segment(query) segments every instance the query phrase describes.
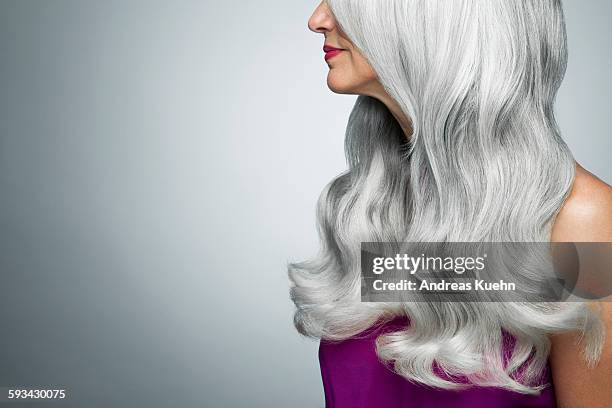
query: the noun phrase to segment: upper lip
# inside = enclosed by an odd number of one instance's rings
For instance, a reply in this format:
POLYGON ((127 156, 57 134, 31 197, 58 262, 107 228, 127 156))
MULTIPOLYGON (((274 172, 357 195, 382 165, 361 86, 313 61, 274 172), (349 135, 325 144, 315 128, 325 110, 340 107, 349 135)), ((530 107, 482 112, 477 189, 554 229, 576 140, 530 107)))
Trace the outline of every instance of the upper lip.
POLYGON ((343 49, 335 47, 334 47, 330 45, 325 44, 323 48, 324 52, 339 51, 343 50, 343 49))

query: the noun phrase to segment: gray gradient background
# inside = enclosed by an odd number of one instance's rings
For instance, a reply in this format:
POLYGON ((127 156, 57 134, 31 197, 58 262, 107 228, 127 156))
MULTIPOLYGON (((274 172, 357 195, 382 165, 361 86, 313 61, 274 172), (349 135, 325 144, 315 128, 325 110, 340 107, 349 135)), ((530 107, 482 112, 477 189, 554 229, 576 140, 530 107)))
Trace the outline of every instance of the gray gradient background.
MULTIPOLYGON (((68 386, 73 395, 71 402, 57 405, 81 407, 323 407, 315 342, 298 337, 291 324, 292 306, 287 294, 286 261, 306 258, 317 250, 314 216, 315 201, 324 184, 345 168, 342 146, 344 127, 355 97, 333 95, 325 86, 326 67, 321 53, 322 37, 307 31, 306 21, 318 1, 54 1, 0 0, 0 385, 68 386)), ((579 161, 610 184, 612 180, 609 97, 612 93, 610 39, 611 2, 567 0, 566 5, 571 55, 567 77, 560 93, 557 112, 564 135, 579 161)))

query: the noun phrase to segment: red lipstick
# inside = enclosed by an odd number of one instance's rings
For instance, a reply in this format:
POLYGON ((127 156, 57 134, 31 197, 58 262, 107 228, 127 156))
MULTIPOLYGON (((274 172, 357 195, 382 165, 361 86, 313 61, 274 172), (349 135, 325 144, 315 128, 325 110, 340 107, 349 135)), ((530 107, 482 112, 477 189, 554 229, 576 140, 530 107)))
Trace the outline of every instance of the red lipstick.
POLYGON ((324 45, 323 50, 325 53, 325 60, 327 61, 332 58, 344 51, 343 49, 336 48, 328 45, 324 45))

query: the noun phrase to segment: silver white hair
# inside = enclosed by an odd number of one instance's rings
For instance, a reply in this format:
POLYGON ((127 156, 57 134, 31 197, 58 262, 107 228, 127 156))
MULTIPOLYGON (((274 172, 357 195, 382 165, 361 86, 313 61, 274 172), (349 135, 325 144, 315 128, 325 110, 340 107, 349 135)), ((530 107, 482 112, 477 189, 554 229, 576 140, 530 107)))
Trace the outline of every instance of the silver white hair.
POLYGON ((600 319, 583 303, 360 303, 360 242, 389 242, 545 242, 550 240, 551 225, 572 187, 575 170, 573 157, 562 139, 553 112, 554 99, 565 72, 567 55, 565 24, 560 0, 327 0, 339 26, 373 66, 382 85, 412 121, 414 132, 409 141, 385 105, 371 97, 359 96, 349 119, 345 144, 349 169, 326 186, 318 201, 317 214, 321 248, 315 259, 290 264, 291 296, 298 309, 293 320, 301 334, 333 340, 344 340, 379 322, 406 315, 411 321, 407 329, 378 337, 377 351, 381 359, 393 362, 396 372, 412 381, 447 389, 463 387, 434 373, 434 364, 448 374, 464 376, 475 385, 500 387, 523 393, 537 393, 543 385, 536 383, 549 355, 551 333, 581 329, 586 335, 585 359, 593 365, 600 355, 604 337, 600 319), (516 337, 516 345, 507 366, 502 359, 503 330, 516 337))

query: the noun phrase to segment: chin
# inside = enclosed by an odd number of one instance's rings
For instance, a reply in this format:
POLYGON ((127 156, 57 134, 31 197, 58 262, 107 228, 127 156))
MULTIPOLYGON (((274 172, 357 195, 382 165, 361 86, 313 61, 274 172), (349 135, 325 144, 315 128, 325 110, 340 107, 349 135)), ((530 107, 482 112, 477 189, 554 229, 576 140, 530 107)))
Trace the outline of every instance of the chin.
POLYGON ((332 92, 340 94, 355 94, 355 88, 354 84, 347 80, 345 76, 339 73, 333 69, 331 69, 328 75, 327 80, 327 85, 332 92))

